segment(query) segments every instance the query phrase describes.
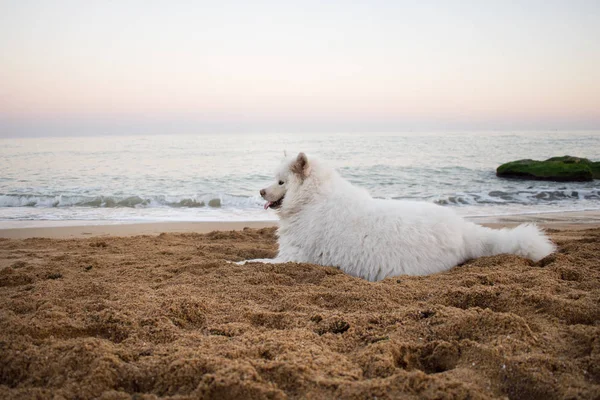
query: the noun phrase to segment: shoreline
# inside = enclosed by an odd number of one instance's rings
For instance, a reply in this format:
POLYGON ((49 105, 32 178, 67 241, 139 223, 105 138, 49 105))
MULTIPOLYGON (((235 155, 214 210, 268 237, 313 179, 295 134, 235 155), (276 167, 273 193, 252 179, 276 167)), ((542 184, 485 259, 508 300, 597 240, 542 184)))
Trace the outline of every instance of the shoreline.
MULTIPOLYGON (((37 237, 61 239, 99 237, 150 235, 157 235, 161 233, 207 233, 213 231, 222 231, 241 230, 245 228, 257 229, 277 226, 278 221, 202 221, 180 222, 134 222, 104 221, 11 221, 8 227, 0 227, 0 238, 21 239, 37 237), (33 222, 38 226, 30 226, 33 222)), ((600 226, 600 210, 564 212, 554 212, 548 213, 466 217, 470 221, 493 228, 512 227, 524 223, 535 223, 545 228, 556 229, 586 229, 600 226)))
POLYGON ((198 222, 154 222, 132 223, 123 223, 92 225, 76 225, 14 228, 0 229, 0 238, 21 239, 38 237, 42 238, 63 239, 100 237, 125 237, 143 235, 157 235, 163 233, 208 233, 214 231, 225 231, 242 230, 246 228, 258 229, 276 226, 278 221, 202 221, 198 222))

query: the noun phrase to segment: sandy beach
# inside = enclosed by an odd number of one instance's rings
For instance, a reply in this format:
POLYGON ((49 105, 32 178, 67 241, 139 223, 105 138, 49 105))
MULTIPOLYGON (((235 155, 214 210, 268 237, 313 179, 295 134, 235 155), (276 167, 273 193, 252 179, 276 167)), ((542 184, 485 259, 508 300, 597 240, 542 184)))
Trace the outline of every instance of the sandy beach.
MULTIPOLYGON (((345 275, 335 268, 298 264, 237 266, 226 261, 275 256, 277 244, 273 222, 231 223, 148 224, 4 229, 0 241, 0 398, 160 398, 372 398, 599 398, 600 390, 600 230, 593 216, 556 216, 544 225, 560 250, 537 263, 514 256, 502 255, 474 260, 446 272, 426 277, 394 277, 375 284, 345 275)), ((488 222, 508 225, 520 221, 488 222)))

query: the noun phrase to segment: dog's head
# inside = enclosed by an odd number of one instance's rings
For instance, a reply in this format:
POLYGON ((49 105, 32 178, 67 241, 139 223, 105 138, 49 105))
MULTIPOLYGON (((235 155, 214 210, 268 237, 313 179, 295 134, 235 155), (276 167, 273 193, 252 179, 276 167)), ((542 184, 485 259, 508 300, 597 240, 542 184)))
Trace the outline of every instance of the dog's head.
POLYGON ((276 182, 268 187, 260 190, 260 194, 266 201, 264 208, 266 209, 271 208, 279 211, 284 205, 284 201, 286 194, 298 192, 297 190, 311 174, 311 166, 305 153, 300 152, 296 158, 286 159, 281 165, 276 173, 275 178, 276 182))

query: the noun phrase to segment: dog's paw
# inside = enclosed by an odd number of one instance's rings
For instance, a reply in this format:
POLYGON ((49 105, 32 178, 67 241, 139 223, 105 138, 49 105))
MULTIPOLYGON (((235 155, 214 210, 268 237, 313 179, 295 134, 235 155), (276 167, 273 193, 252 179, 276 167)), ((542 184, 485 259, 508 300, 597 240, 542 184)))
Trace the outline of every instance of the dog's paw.
POLYGON ((235 262, 235 261, 225 260, 227 263, 232 264, 240 265, 244 265, 250 260, 246 260, 235 262))
POLYGON ((261 263, 270 264, 277 263, 281 262, 276 259, 252 259, 248 260, 245 260, 237 262, 229 261, 227 262, 239 265, 245 265, 248 263, 261 263))

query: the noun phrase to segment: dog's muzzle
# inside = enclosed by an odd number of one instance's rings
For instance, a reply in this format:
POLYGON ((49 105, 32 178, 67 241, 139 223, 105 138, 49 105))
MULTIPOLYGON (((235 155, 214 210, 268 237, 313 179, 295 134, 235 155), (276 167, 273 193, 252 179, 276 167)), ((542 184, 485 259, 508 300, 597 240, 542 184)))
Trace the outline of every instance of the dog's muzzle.
POLYGON ((281 207, 283 200, 285 196, 274 202, 267 201, 267 203, 265 203, 264 208, 265 210, 269 208, 275 209, 279 209, 281 207))
MULTIPOLYGON (((265 210, 269 208, 276 209, 280 208, 284 199, 285 195, 276 201, 271 202, 267 200, 267 203, 265 203, 264 208, 265 210)), ((261 197, 265 198, 266 194, 266 190, 261 188, 260 193, 261 197)))

